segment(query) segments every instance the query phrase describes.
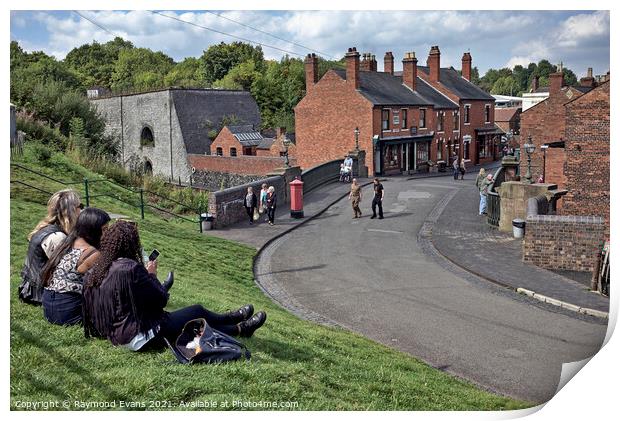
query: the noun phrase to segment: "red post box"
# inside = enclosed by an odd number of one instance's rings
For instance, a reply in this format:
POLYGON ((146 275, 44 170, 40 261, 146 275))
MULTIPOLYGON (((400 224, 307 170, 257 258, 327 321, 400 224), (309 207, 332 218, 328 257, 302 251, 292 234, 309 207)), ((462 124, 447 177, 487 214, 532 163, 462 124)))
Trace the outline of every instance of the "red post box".
POLYGON ((303 209, 303 182, 297 178, 290 182, 291 212, 291 218, 304 218, 303 209))

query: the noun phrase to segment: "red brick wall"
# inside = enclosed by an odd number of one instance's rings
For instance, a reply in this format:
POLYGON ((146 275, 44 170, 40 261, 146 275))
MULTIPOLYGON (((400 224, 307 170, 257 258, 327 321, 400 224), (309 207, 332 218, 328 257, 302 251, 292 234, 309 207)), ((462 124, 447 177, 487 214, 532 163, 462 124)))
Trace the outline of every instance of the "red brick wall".
MULTIPOLYGON (((493 161, 492 157, 478 159, 477 141, 477 137, 475 129, 480 128, 494 128, 495 114, 495 107, 493 101, 471 100, 461 100, 459 106, 461 121, 461 144, 462 142, 462 137, 469 134, 472 138, 469 147, 469 156, 472 163, 485 163, 493 161), (470 123, 466 124, 464 119, 465 113, 465 105, 470 105, 470 123), (490 110, 490 123, 485 123, 485 106, 489 104, 490 110)), ((460 157, 463 157, 463 152, 460 152, 460 157)))
POLYGON ((533 175, 542 173, 542 169, 543 155, 540 150, 540 146, 546 143, 557 141, 565 139, 565 104, 575 98, 581 95, 579 91, 569 88, 559 92, 527 110, 521 114, 521 139, 520 146, 522 159, 521 160, 521 174, 527 173, 527 156, 522 146, 527 142, 528 136, 532 137, 533 144, 536 145, 536 151, 532 156, 531 166, 533 175), (567 94, 570 90, 572 98, 568 98, 567 94))
POLYGON ((370 175, 374 171, 372 155, 373 148, 372 141, 373 132, 372 104, 359 93, 353 89, 352 83, 344 80, 332 71, 328 71, 324 76, 295 107, 296 143, 298 162, 302 169, 307 169, 324 162, 341 158, 355 147, 354 130, 357 126, 360 131, 359 138, 360 148, 366 151, 368 157, 366 161, 370 175))
MULTIPOLYGON (((194 167, 197 171, 209 171, 247 175, 265 175, 271 173, 277 168, 282 168, 284 164, 283 158, 277 157, 241 156, 235 157, 208 155, 197 155, 189 154, 188 159, 190 166, 194 167)), ((294 158, 290 159, 290 166, 297 165, 294 158)))
POLYGON ((563 199, 564 205, 562 213, 566 214, 587 215, 599 215, 604 217, 606 222, 606 236, 609 237, 610 205, 610 83, 604 83, 588 93, 566 105, 566 137, 565 141, 566 149, 566 186, 569 192, 563 199))
POLYGON ((527 219, 523 244, 523 261, 531 263, 544 268, 590 272, 594 270, 597 254, 601 249, 605 229, 603 219, 598 217, 545 215, 529 216, 527 219))
POLYGON ((215 156, 217 148, 221 146, 223 153, 223 157, 230 157, 230 148, 236 148, 238 157, 243 154, 243 147, 230 131, 228 127, 224 127, 213 141, 210 148, 211 154, 215 156))
MULTIPOLYGON (((544 174, 545 178, 545 183, 552 183, 557 184, 559 189, 565 188, 566 184, 566 178, 564 170, 564 166, 566 158, 565 148, 547 148, 545 154, 545 170, 544 174)), ((536 181, 542 173, 533 173, 532 175, 533 181, 536 181)), ((558 205, 562 205, 562 200, 559 200, 558 205)))

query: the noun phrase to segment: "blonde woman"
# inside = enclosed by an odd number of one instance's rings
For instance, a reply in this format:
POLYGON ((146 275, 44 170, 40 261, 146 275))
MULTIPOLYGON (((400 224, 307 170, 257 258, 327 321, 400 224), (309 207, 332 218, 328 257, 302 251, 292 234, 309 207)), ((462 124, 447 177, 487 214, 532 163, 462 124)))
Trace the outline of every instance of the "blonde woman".
POLYGON ((268 193, 266 202, 266 206, 268 215, 269 225, 273 226, 275 223, 275 214, 277 202, 277 199, 274 186, 270 186, 268 189, 268 193))
POLYGON ((83 207, 77 192, 70 189, 55 192, 47 203, 47 216, 39 222, 32 232, 28 235, 29 245, 22 273, 22 282, 18 288, 18 296, 24 302, 37 305, 41 305, 43 290, 41 279, 41 271, 58 246, 63 242, 67 235, 73 228, 83 207))

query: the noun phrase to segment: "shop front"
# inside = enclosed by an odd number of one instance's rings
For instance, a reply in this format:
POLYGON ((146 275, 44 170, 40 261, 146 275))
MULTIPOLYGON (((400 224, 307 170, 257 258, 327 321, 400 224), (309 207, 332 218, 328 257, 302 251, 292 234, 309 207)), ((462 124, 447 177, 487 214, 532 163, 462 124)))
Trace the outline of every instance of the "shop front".
POLYGON ((500 154, 499 152, 500 144, 500 140, 502 132, 496 128, 475 128, 476 138, 476 164, 481 163, 490 162, 496 160, 500 154))
POLYGON ((375 175, 393 175, 410 174, 429 171, 430 147, 433 135, 424 135, 418 136, 417 135, 402 137, 393 137, 379 138, 377 135, 374 140, 375 154, 375 175))

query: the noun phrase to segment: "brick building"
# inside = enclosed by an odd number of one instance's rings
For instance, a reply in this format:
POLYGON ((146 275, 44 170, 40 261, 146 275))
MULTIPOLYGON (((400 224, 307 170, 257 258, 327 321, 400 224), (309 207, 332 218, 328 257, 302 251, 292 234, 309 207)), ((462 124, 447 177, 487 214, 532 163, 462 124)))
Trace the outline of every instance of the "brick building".
POLYGON ((562 210, 562 214, 581 215, 596 215, 605 217, 606 234, 609 238, 610 210, 610 82, 606 81, 596 88, 566 104, 565 127, 565 152, 566 158, 564 168, 566 183, 566 187, 569 191, 565 197, 562 210))
POLYGON ((504 133, 510 133, 518 135, 520 131, 521 121, 520 114, 521 116, 521 107, 506 107, 502 108, 496 107, 495 110, 495 123, 498 128, 504 133))
POLYGON ((342 157, 355 148, 355 129, 359 129, 359 147, 367 152, 366 163, 371 174, 395 174, 429 170, 429 161, 444 161, 454 153, 476 163, 490 161, 494 155, 486 152, 486 140, 496 135, 493 119, 493 98, 469 82, 471 71, 471 56, 466 52, 462 78, 455 69, 441 69, 437 46, 433 47, 426 67, 417 65, 416 53, 407 53, 403 59, 403 72, 394 72, 394 58, 391 52, 384 54, 384 72, 378 72, 375 57, 370 54, 364 54, 362 62, 356 48, 351 48, 345 56, 346 70, 330 70, 318 81, 318 58, 309 54, 305 61, 306 77, 306 95, 295 108, 298 163, 305 169, 324 162, 342 157), (479 153, 477 139, 484 139, 479 153), (463 133, 472 134, 463 141, 463 133), (461 116, 466 112, 466 122, 461 116))

